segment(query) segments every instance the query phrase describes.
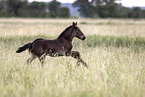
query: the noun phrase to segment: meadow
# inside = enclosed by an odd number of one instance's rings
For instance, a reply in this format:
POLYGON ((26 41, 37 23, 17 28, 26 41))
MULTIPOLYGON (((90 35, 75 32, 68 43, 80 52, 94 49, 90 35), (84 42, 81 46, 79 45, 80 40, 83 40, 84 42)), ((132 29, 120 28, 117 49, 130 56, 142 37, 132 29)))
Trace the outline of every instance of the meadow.
POLYGON ((145 97, 145 32, 145 20, 123 19, 35 19, 31 18, 26 19, 20 18, 0 18, 0 97, 145 97), (59 57, 55 58, 47 57, 46 65, 42 68, 38 59, 34 60, 29 66, 26 61, 29 57, 28 51, 23 52, 17 55, 16 52, 17 48, 23 45, 28 42, 30 42, 37 38, 54 39, 67 27, 72 24, 73 21, 77 21, 79 26, 87 38, 84 42, 76 38, 74 40, 74 50, 78 50, 81 54, 82 57, 89 66, 88 70, 82 65, 75 69, 76 64, 76 60, 70 57, 59 57))

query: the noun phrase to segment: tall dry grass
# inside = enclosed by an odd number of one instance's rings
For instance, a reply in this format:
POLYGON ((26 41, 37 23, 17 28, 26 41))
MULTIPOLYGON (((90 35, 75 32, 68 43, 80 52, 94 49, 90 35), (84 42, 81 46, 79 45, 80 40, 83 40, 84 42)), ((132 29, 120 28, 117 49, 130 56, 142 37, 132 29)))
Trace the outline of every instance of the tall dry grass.
POLYGON ((144 97, 145 85, 145 33, 145 20, 128 20, 108 19, 104 20, 80 19, 76 20, 70 19, 66 20, 66 19, 16 19, 0 19, 0 79, 0 96, 3 97, 57 97, 65 97, 63 96, 70 97, 144 97), (55 58, 47 57, 46 64, 43 69, 40 65, 40 63, 37 59, 28 66, 26 63, 29 55, 27 51, 20 54, 15 53, 16 49, 20 46, 39 37, 53 39, 57 37, 64 29, 72 23, 72 21, 78 21, 79 26, 87 37, 86 41, 81 41, 77 39, 74 40, 74 50, 78 50, 81 54, 83 59, 89 64, 89 70, 82 66, 75 68, 76 60, 72 58, 68 57, 63 57, 55 58))

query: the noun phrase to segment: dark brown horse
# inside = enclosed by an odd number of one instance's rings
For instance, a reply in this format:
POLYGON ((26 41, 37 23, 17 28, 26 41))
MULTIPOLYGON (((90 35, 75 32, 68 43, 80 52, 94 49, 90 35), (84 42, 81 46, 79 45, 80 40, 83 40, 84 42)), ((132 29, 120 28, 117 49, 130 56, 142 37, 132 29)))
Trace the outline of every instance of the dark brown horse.
POLYGON ((40 61, 43 67, 44 61, 45 63, 45 58, 47 55, 52 57, 63 56, 70 56, 76 59, 77 59, 77 66, 79 66, 80 62, 85 66, 88 67, 86 63, 82 60, 80 53, 77 51, 72 51, 73 46, 72 42, 74 37, 76 37, 82 40, 86 40, 84 39, 86 38, 80 29, 77 25, 78 24, 73 22, 73 24, 65 29, 59 36, 58 38, 54 40, 50 40, 42 39, 40 38, 35 40, 31 43, 28 43, 23 46, 17 49, 16 53, 20 53, 25 50, 28 49, 30 53, 30 57, 27 61, 29 65, 34 59, 38 57, 38 58, 40 61))

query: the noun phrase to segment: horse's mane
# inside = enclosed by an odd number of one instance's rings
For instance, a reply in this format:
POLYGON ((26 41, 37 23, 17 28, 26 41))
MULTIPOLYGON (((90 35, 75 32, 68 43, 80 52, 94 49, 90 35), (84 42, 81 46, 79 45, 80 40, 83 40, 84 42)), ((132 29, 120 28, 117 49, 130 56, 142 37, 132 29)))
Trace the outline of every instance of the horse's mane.
POLYGON ((60 35, 59 35, 57 39, 58 39, 64 35, 72 26, 67 27, 60 35))

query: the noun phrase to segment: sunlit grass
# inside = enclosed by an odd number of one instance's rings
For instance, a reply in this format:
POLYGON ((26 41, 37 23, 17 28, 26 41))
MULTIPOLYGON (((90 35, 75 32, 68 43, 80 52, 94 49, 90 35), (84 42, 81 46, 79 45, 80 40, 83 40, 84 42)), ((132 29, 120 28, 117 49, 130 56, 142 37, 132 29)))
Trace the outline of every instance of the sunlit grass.
POLYGON ((53 97, 59 96, 57 97, 144 97, 145 85, 145 36, 144 31, 145 21, 141 20, 136 21, 132 20, 123 20, 121 23, 121 20, 95 20, 93 21, 88 19, 86 20, 77 20, 83 32, 85 32, 87 39, 83 41, 76 39, 74 41, 74 50, 78 50, 81 54, 82 58, 88 63, 90 69, 86 69, 82 64, 79 68, 75 68, 76 64, 76 60, 70 57, 63 57, 55 58, 47 57, 46 65, 42 68, 38 59, 35 60, 29 65, 26 64, 26 60, 28 59, 29 55, 28 51, 22 52, 24 53, 16 54, 15 52, 18 47, 39 37, 53 39, 57 37, 65 27, 70 25, 73 20, 71 19, 67 20, 35 19, 0 19, 0 32, 0 50, 0 96, 3 97, 53 97), (107 31, 104 34, 103 31, 107 31), (83 22, 86 21, 85 25, 83 22), (110 22, 115 24, 107 23, 110 22))

